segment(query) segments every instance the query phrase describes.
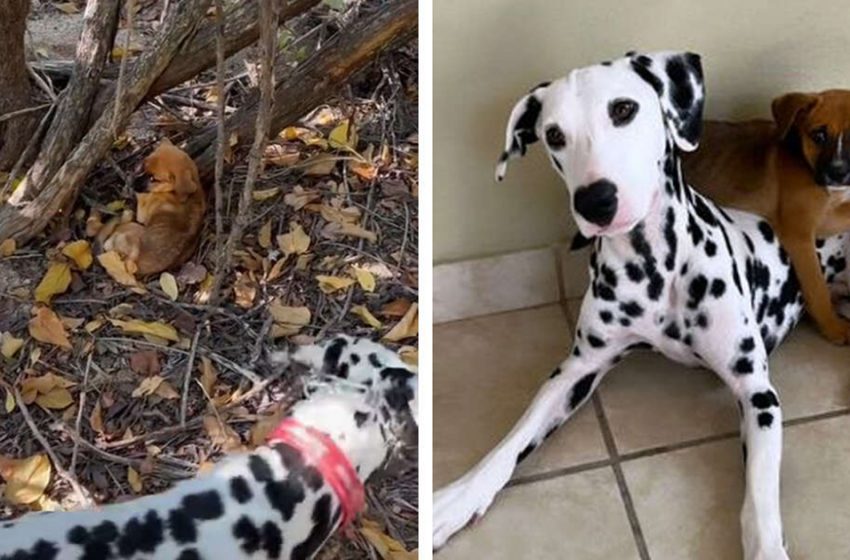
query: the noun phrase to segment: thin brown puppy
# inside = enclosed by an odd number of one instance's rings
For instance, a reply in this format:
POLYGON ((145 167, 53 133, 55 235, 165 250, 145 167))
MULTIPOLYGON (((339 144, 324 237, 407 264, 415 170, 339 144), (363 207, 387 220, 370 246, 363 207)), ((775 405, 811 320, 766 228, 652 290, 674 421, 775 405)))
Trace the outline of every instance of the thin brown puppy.
POLYGON ((685 176, 694 187, 720 204, 761 215, 770 223, 790 257, 801 286, 807 310, 824 336, 834 343, 843 344, 850 342, 850 322, 838 316, 816 253, 816 239, 830 236, 850 229, 850 90, 829 90, 819 93, 790 93, 777 98, 771 103, 774 121, 756 120, 737 123, 706 121, 701 145, 697 151, 684 157, 685 176))

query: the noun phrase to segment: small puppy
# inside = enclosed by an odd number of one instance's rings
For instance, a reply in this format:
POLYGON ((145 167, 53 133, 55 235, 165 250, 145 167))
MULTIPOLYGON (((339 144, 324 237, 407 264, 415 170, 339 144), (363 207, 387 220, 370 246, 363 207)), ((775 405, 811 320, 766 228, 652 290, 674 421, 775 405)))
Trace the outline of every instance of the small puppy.
POLYGON ((146 192, 137 194, 136 221, 119 225, 104 244, 104 249, 116 251, 124 257, 131 270, 135 267, 135 274, 143 276, 162 272, 185 262, 195 250, 203 223, 203 219, 206 208, 206 199, 194 161, 184 152, 165 139, 144 161, 144 170, 154 178, 146 192))
MULTIPOLYGON (((737 123, 706 121, 699 150, 684 156, 684 171, 695 188, 718 203, 761 215, 769 221, 790 257, 801 286, 808 311, 825 337, 834 343, 843 344, 850 342, 850 322, 838 316, 830 297, 830 293, 816 253, 816 240, 850 230, 850 90, 830 90, 819 93, 789 93, 774 100, 771 107, 774 121, 756 120, 737 123)), ((833 268, 843 269, 847 264, 838 261, 833 268)))

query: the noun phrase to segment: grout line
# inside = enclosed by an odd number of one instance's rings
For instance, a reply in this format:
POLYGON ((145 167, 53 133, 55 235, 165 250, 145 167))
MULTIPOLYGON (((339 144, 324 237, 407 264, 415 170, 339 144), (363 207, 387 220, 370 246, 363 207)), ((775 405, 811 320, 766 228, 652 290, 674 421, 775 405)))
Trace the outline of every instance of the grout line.
POLYGON ((612 462, 609 458, 581 464, 524 476, 512 479, 505 487, 519 486, 544 481, 569 475, 576 474, 604 467, 611 466, 612 462))
POLYGON ((632 532, 641 560, 651 560, 631 495, 629 491, 621 465, 613 434, 604 411, 601 399, 597 391, 592 398, 594 408, 611 462, 611 466, 614 473, 632 532))

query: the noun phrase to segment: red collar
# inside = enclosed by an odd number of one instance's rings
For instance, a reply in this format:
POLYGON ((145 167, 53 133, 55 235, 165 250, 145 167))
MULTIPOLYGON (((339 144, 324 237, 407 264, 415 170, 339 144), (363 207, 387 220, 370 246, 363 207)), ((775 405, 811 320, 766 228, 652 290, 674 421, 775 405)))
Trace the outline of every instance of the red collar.
POLYGON ((320 472, 324 480, 331 486, 341 505, 342 515, 341 528, 346 526, 364 506, 364 487, 353 467, 346 456, 327 434, 299 422, 291 417, 287 417, 268 435, 267 444, 284 443, 301 452, 305 464, 313 466, 320 472))

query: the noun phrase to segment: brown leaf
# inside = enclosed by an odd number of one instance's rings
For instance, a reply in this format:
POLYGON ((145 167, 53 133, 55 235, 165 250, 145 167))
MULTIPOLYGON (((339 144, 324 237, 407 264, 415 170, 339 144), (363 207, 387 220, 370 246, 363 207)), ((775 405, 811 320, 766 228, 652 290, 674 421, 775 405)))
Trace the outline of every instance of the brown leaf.
POLYGON ((175 342, 179 341, 179 337, 175 328, 167 324, 160 322, 148 322, 135 319, 124 321, 116 319, 109 319, 110 323, 128 333, 154 336, 163 339, 175 342))
POLYGON ((318 154, 305 162, 304 174, 311 176, 325 176, 331 174, 334 170, 339 159, 339 158, 326 154, 318 154))
POLYGON ((8 257, 12 255, 16 250, 16 241, 12 238, 7 238, 0 243, 0 258, 8 257))
POLYGON ((176 390, 168 381, 163 381, 157 388, 153 393, 163 399, 170 400, 175 400, 180 398, 180 394, 176 390))
POLYGON ((277 144, 268 144, 264 150, 263 159, 266 164, 282 167, 289 167, 297 163, 300 157, 300 151, 294 146, 285 146, 277 144))
POLYGON ((272 337, 275 338, 297 334, 304 326, 308 325, 311 319, 311 311, 306 307, 291 307, 281 305, 279 301, 275 300, 269 304, 269 310, 275 322, 274 328, 272 332, 272 337))
POLYGON ((72 347, 64 326, 58 316, 49 308, 40 306, 37 310, 36 314, 29 322, 28 329, 31 336, 38 341, 58 346, 65 349, 71 349, 72 347))
POLYGON ((215 384, 217 383, 218 375, 216 370, 211 360, 206 356, 201 356, 200 370, 201 370, 200 382, 205 392, 209 396, 213 396, 215 384))
POLYGON ((104 434, 104 425, 102 413, 102 406, 99 398, 98 399, 89 417, 89 422, 91 426, 94 431, 100 434, 104 434))
POLYGON ((154 394, 165 379, 158 375, 148 377, 144 378, 137 388, 133 391, 131 396, 134 398, 142 398, 154 394))
POLYGON ((130 355, 129 362, 130 369, 143 376, 149 376, 158 375, 161 371, 160 361, 158 352, 154 350, 146 350, 142 351, 138 351, 130 355))
POLYGON ((419 555, 415 552, 408 552, 402 544, 382 531, 378 524, 368 519, 363 519, 360 531, 363 536, 373 545, 380 555, 383 560, 417 560, 419 555))
POLYGON ((367 230, 356 224, 350 223, 339 223, 335 222, 326 224, 322 229, 322 236, 332 239, 341 236, 346 236, 364 239, 373 243, 377 241, 377 235, 373 232, 367 230))
POLYGON ((293 254, 301 254, 306 253, 309 248, 311 240, 299 223, 293 222, 290 225, 290 232, 286 234, 277 237, 277 242, 280 249, 287 257, 293 254))
POLYGON ((270 218, 259 230, 257 239, 259 244, 263 249, 267 249, 271 247, 272 239, 271 240, 273 222, 270 218))
POLYGON ((70 267, 67 263, 53 262, 49 266, 47 271, 39 284, 36 288, 34 293, 35 301, 41 303, 49 304, 52 296, 64 293, 70 285, 71 281, 71 276, 70 267))
POLYGON ((253 191, 252 196, 253 200, 259 202, 267 200, 272 198, 276 196, 280 191, 280 187, 272 187, 272 188, 253 191))
POLYGON ((304 190, 301 186, 295 186, 292 192, 285 195, 284 200, 285 204, 293 207, 296 211, 301 209, 307 205, 321 197, 320 193, 312 190, 308 191, 304 190))
POLYGON ((226 452, 240 451, 243 447, 241 440, 234 430, 220 420, 214 415, 208 415, 203 418, 203 422, 205 429, 213 444, 226 452))
POLYGON ((236 272, 237 279, 233 286, 234 295, 236 304, 244 309, 250 309, 253 305, 257 290, 257 286, 250 274, 236 272))
POLYGON ((103 266, 107 273, 111 277, 120 284, 135 287, 139 285, 133 274, 128 269, 126 264, 118 253, 114 251, 109 251, 98 255, 97 260, 103 266))
POLYGON ((48 409, 61 410, 66 408, 74 402, 71 394, 67 389, 60 387, 55 387, 46 393, 38 395, 35 400, 35 403, 44 409, 48 409))
POLYGON ((418 305, 414 302, 405 315, 388 333, 384 335, 383 340, 397 342, 407 338, 417 337, 418 333, 418 305))
POLYGON ((408 311, 412 304, 412 302, 404 298, 400 298, 384 305, 379 312, 380 315, 387 317, 403 317, 408 311))
POLYGON ((142 480, 140 475, 132 466, 128 466, 128 470, 127 479, 130 486, 133 491, 138 494, 142 492, 143 488, 142 480))
POLYGON ((317 275, 316 278, 319 284, 320 289, 323 293, 328 294, 345 289, 354 284, 355 280, 351 278, 327 275, 317 275))

